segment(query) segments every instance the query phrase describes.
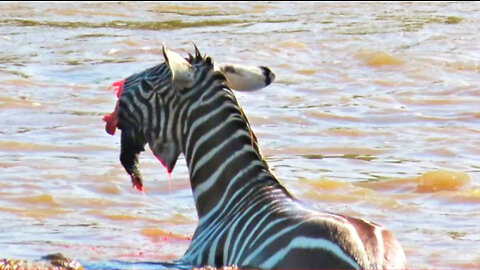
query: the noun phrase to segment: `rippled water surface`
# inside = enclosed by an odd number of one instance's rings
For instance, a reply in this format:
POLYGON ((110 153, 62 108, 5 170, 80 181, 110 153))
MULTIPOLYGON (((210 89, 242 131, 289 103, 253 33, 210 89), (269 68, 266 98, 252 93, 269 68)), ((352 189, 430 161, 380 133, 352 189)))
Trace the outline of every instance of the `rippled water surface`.
POLYGON ((182 255, 196 226, 196 215, 184 160, 180 160, 170 178, 148 150, 141 157, 146 192, 142 194, 131 188, 130 181, 119 162, 119 133, 112 137, 105 133, 102 116, 114 109, 115 97, 107 88, 111 83, 162 61, 161 42, 180 52, 193 51, 191 40, 216 61, 270 66, 277 74, 276 82, 262 91, 238 94, 238 98, 250 120, 270 165, 277 176, 294 194, 321 209, 353 215, 375 221, 391 229, 404 247, 411 268, 480 269, 480 27, 480 3, 195 3, 91 3, 0 3, 0 219, 1 257, 36 259, 48 253, 59 252, 97 267, 106 261, 131 262, 153 262, 170 261, 182 255))

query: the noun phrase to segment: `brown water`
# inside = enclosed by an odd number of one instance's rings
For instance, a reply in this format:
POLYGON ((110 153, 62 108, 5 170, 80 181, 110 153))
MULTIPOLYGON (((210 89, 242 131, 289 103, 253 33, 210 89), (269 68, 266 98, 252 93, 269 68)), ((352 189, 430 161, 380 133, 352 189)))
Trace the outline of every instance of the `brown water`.
POLYGON ((84 262, 107 261, 170 261, 182 255, 196 226, 196 215, 184 160, 179 161, 170 180, 161 166, 148 151, 141 158, 146 194, 135 191, 119 162, 119 133, 112 137, 105 133, 101 117, 113 109, 116 97, 106 89, 112 82, 161 62, 161 44, 184 51, 192 51, 191 40, 217 61, 270 66, 277 74, 277 82, 262 91, 237 95, 258 136, 263 151, 276 175, 294 194, 321 209, 353 215, 378 222, 393 231, 405 249, 411 268, 480 269, 480 69, 480 3, 173 3, 136 3, 0 3, 0 219, 0 257, 35 259, 48 253, 59 252, 84 262))

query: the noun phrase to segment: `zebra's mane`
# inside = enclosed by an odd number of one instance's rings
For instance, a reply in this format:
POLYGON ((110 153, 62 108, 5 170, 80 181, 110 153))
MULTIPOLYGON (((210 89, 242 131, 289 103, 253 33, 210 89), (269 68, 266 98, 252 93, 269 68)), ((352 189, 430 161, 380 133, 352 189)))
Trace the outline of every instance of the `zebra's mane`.
POLYGON ((285 195, 293 200, 297 200, 295 196, 277 179, 275 175, 271 170, 265 158, 260 149, 257 137, 253 131, 250 123, 244 111, 240 105, 233 91, 226 83, 227 80, 224 74, 220 71, 214 69, 214 63, 211 57, 207 55, 201 56, 197 49, 195 57, 190 54, 187 60, 190 64, 198 66, 205 65, 209 65, 208 72, 212 73, 218 79, 223 81, 222 91, 228 91, 230 95, 229 96, 237 109, 240 116, 244 121, 246 130, 248 132, 251 144, 252 147, 257 155, 258 159, 263 165, 265 169, 269 174, 272 180, 276 183, 278 188, 282 189, 285 195))

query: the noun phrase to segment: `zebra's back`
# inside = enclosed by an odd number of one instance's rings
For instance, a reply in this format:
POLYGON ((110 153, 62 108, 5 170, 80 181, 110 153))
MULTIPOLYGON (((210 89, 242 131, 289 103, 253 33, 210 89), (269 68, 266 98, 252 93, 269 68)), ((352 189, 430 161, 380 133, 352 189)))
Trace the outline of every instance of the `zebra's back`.
POLYGON ((211 265, 215 266, 236 265, 242 268, 282 269, 396 269, 405 268, 405 265, 396 265, 399 257, 404 256, 399 245, 389 232, 378 225, 363 220, 331 213, 317 211, 295 199, 280 186, 276 186, 274 180, 269 184, 264 183, 257 189, 253 186, 238 203, 225 205, 215 216, 208 220, 203 220, 197 229, 189 249, 182 259, 194 265, 211 265), (395 254, 387 253, 395 247, 395 254), (390 247, 383 247, 387 242, 390 247))

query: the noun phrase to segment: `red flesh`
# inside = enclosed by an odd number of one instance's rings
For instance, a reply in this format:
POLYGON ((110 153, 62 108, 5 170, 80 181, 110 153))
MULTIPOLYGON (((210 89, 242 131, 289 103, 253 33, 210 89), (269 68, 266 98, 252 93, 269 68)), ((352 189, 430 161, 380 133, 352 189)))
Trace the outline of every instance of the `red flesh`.
POLYGON ((132 185, 132 187, 143 193, 145 193, 145 191, 143 187, 142 183, 139 182, 133 174, 131 176, 130 174, 132 185))
MULTIPOLYGON (((119 106, 119 101, 117 100, 114 111, 112 113, 104 115, 103 119, 106 123, 105 129, 108 134, 114 135, 117 127, 118 122, 119 106)), ((115 95, 119 98, 123 90, 125 79, 121 79, 113 83, 108 89, 114 91, 115 95)), ((142 183, 132 174, 130 174, 132 184, 134 188, 143 193, 145 193, 142 183)))
POLYGON ((168 178, 171 179, 171 172, 168 168, 160 158, 156 157, 157 159, 166 170, 167 172, 168 178))
MULTIPOLYGON (((106 114, 103 118, 103 119, 106 123, 105 129, 108 134, 113 135, 114 135, 115 132, 117 127, 118 121, 119 101, 117 101, 114 111, 110 114, 106 114)), ((119 98, 122 92, 125 81, 125 79, 121 79, 113 83, 109 88, 109 89, 114 91, 117 97, 118 98, 119 98)))

